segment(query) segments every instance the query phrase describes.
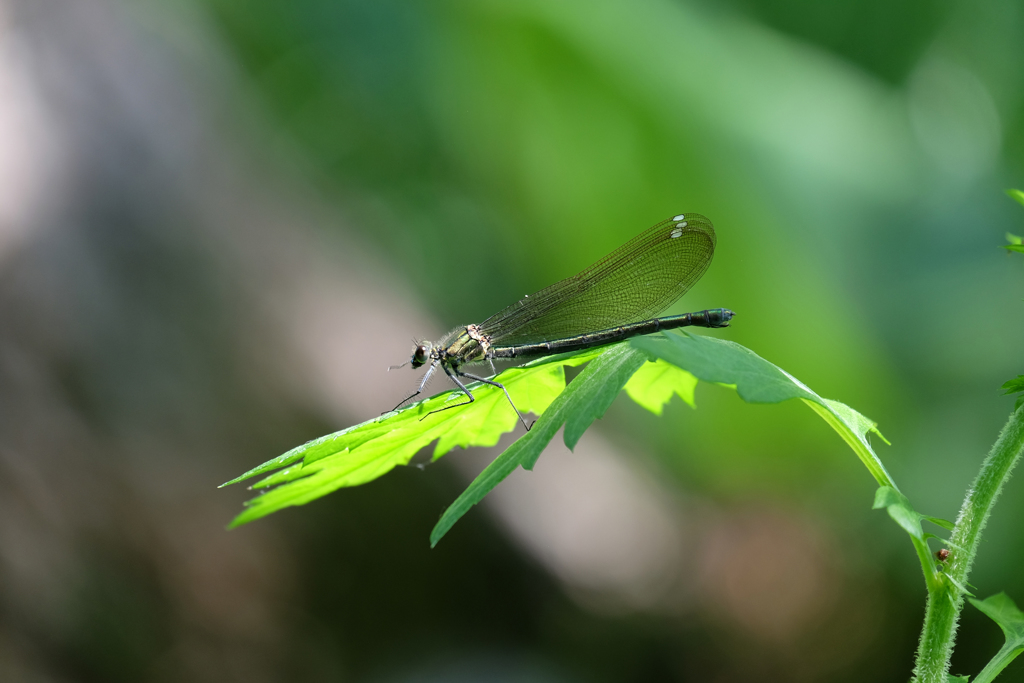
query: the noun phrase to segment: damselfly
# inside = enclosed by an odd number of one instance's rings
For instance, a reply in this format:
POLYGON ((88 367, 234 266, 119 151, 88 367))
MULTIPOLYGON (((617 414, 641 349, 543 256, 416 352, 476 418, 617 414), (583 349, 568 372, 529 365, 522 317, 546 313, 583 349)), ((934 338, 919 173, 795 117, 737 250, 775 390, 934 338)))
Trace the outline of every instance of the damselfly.
POLYGON ((501 388, 526 428, 530 429, 503 385, 490 379, 463 371, 463 366, 487 362, 496 375, 493 359, 527 359, 612 344, 632 337, 686 326, 727 327, 734 314, 731 310, 719 308, 660 318, 655 317, 687 292, 708 269, 717 242, 712 223, 700 214, 680 214, 655 225, 582 272, 528 296, 481 322, 456 328, 436 342, 418 342, 408 363, 415 369, 430 364, 416 392, 401 402, 398 407, 420 394, 439 366, 466 396, 468 400, 432 412, 437 412, 470 404, 476 399, 460 377, 501 388))

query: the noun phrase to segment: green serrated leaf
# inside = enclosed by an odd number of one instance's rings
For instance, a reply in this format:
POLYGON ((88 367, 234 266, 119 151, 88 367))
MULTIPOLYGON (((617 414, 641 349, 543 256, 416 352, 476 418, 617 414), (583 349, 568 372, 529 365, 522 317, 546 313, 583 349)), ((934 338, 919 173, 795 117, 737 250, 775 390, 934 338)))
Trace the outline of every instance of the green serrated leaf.
POLYGON ((673 395, 679 395, 681 399, 691 407, 695 407, 694 393, 698 380, 694 375, 662 359, 644 364, 625 385, 624 389, 632 400, 656 415, 661 415, 664 407, 671 399, 673 395))
MULTIPOLYGON (((500 390, 486 385, 469 385, 477 398, 471 409, 459 409, 430 414, 435 410, 464 397, 458 391, 447 391, 387 415, 311 441, 263 464, 227 483, 231 484, 266 474, 252 488, 271 490, 247 502, 245 510, 231 522, 233 528, 289 506, 302 505, 341 488, 362 484, 377 478, 397 466, 407 464, 418 451, 436 441, 432 458, 437 459, 457 446, 493 446, 502 434, 513 429, 518 419, 500 390)), ((504 371, 500 379, 521 411, 542 414, 565 387, 564 366, 582 364, 597 354, 586 353, 560 356, 504 371)))
MULTIPOLYGON (((733 388, 747 402, 772 403, 798 397, 812 407, 845 439, 879 481, 896 489, 866 439, 871 431, 882 438, 874 422, 841 403, 822 398, 787 373, 739 345, 710 338, 672 335, 661 338, 642 338, 632 343, 545 358, 503 372, 499 378, 522 411, 541 415, 534 427, 491 463, 443 515, 430 537, 433 546, 465 513, 519 465, 531 470, 544 447, 564 424, 564 443, 572 449, 594 420, 602 416, 621 389, 646 408, 658 413, 675 393, 692 405, 696 378, 733 388), (563 367, 580 365, 592 362, 566 389, 563 367)), ((341 488, 366 483, 407 462, 419 451, 434 442, 434 460, 456 447, 495 445, 501 435, 514 427, 517 417, 500 390, 486 385, 472 384, 477 401, 458 410, 435 412, 465 397, 459 391, 447 391, 383 417, 316 439, 252 469, 228 484, 263 476, 252 487, 268 491, 250 502, 230 526, 238 526, 289 506, 302 505, 341 488)))
POLYGON ((974 599, 970 600, 973 605, 999 625, 1008 641, 1014 641, 1017 647, 1024 648, 1024 613, 1018 608, 1013 600, 1003 591, 982 601, 974 599))
POLYGON ((1024 245, 1016 244, 1009 245, 1004 245, 1001 247, 1010 252, 1024 253, 1024 245))
POLYGON ((594 421, 604 414, 615 398, 636 371, 649 360, 645 354, 625 345, 621 345, 608 351, 588 367, 597 366, 588 376, 585 381, 578 384, 574 381, 564 393, 568 393, 564 435, 564 442, 569 449, 573 450, 581 437, 594 421))
POLYGON ((1007 395, 1019 392, 1024 391, 1024 375, 1019 375, 1017 377, 1007 381, 1000 387, 1005 390, 1003 395, 1007 395))
POLYGON ((1024 650, 1024 615, 1011 598, 1004 593, 999 593, 981 601, 974 599, 970 599, 971 603, 998 624, 1005 636, 1005 643, 999 651, 977 676, 974 683, 986 683, 992 680, 1024 650))
MULTIPOLYGON (((1020 392, 1024 392, 1024 375, 1021 375, 1004 383, 1001 388, 1005 390, 1003 395, 1008 395, 1020 392)), ((1014 412, 1020 409, 1021 406, 1024 405, 1024 394, 1016 399, 1014 406, 1014 412)))
POLYGON ((822 398, 794 377, 759 356, 752 351, 733 342, 710 337, 696 336, 683 333, 641 337, 631 340, 631 344, 655 357, 665 360, 691 373, 702 381, 733 386, 743 400, 752 403, 775 403, 796 398, 801 399, 823 418, 855 452, 879 484, 896 488, 892 479, 873 450, 867 438, 869 433, 874 433, 884 440, 875 423, 842 403, 822 398))
POLYGON ((645 354, 627 345, 619 345, 613 347, 592 362, 551 404, 548 410, 538 419, 529 432, 519 439, 494 460, 446 510, 432 531, 429 542, 433 548, 458 520, 519 466, 525 469, 532 469, 543 450, 561 427, 565 425, 564 439, 567 446, 573 448, 584 431, 597 418, 601 416, 633 373, 648 361, 645 354))
POLYGON ((1024 205, 1024 191, 1017 189, 1007 189, 1006 192, 1007 195, 1019 203, 1024 205))

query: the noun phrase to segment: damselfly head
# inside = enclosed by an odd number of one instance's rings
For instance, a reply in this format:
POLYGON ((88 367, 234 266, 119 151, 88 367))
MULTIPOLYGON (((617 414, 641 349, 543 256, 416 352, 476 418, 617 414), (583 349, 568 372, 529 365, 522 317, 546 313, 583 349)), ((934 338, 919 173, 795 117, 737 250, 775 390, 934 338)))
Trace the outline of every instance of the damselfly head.
POLYGON ((420 343, 415 347, 411 360, 411 364, 414 369, 422 366, 430 360, 431 346, 430 342, 420 343))

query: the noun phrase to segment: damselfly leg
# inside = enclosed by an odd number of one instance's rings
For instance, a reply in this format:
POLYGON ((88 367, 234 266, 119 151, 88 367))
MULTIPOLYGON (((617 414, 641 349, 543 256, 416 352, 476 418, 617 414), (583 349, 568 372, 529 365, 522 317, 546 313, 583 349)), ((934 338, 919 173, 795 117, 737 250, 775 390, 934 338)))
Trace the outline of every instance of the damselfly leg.
POLYGON ((385 411, 382 415, 396 411, 409 401, 422 393, 427 383, 435 371, 438 364, 438 362, 434 360, 424 375, 417 390, 411 395, 402 401, 389 411, 385 411))
POLYGON ((500 388, 503 392, 519 418, 525 429, 529 431, 532 425, 528 424, 525 419, 512 400, 505 386, 499 383, 474 375, 462 372, 457 369, 452 370, 446 365, 442 363, 442 368, 448 376, 466 396, 469 400, 463 402, 443 407, 432 411, 422 418, 421 420, 435 413, 470 404, 476 400, 473 394, 468 388, 458 377, 464 377, 500 388))

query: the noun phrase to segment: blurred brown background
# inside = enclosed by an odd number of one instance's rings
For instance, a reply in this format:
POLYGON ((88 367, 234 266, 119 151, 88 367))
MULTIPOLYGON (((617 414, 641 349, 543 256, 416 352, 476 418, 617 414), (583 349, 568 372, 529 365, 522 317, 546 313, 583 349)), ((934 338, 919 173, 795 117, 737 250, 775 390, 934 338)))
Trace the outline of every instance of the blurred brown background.
MULTIPOLYGON (((697 210, 716 221, 720 245, 711 271, 673 312, 725 305, 739 314, 726 335, 877 421, 894 446, 877 446, 890 471, 920 510, 950 518, 1013 403, 997 387, 1022 370, 1024 263, 997 250, 1005 231, 1024 232, 1024 211, 1001 192, 1024 181, 1024 8, 1018 1, 960 4, 937 0, 545 2, 472 2, 0 0, 0 681, 358 681, 379 682, 904 681, 908 679, 925 600, 919 567, 903 532, 870 506, 874 483, 836 435, 802 405, 746 406, 729 390, 701 385, 696 412, 675 400, 659 419, 621 398, 572 453, 553 445, 533 473, 517 472, 430 551, 427 537, 438 515, 499 450, 461 451, 230 532, 224 529, 250 492, 215 486, 295 445, 378 414, 408 393, 416 375, 384 369, 408 358, 411 342, 484 317, 523 295, 579 270, 666 215, 697 210)), ((972 580, 982 597, 1004 589, 1022 605, 1024 489, 1012 480, 989 526, 972 580)), ((1003 641, 997 627, 967 607, 953 671, 976 673, 1003 641)), ((1019 661, 1004 678, 1024 681, 1019 661)))

